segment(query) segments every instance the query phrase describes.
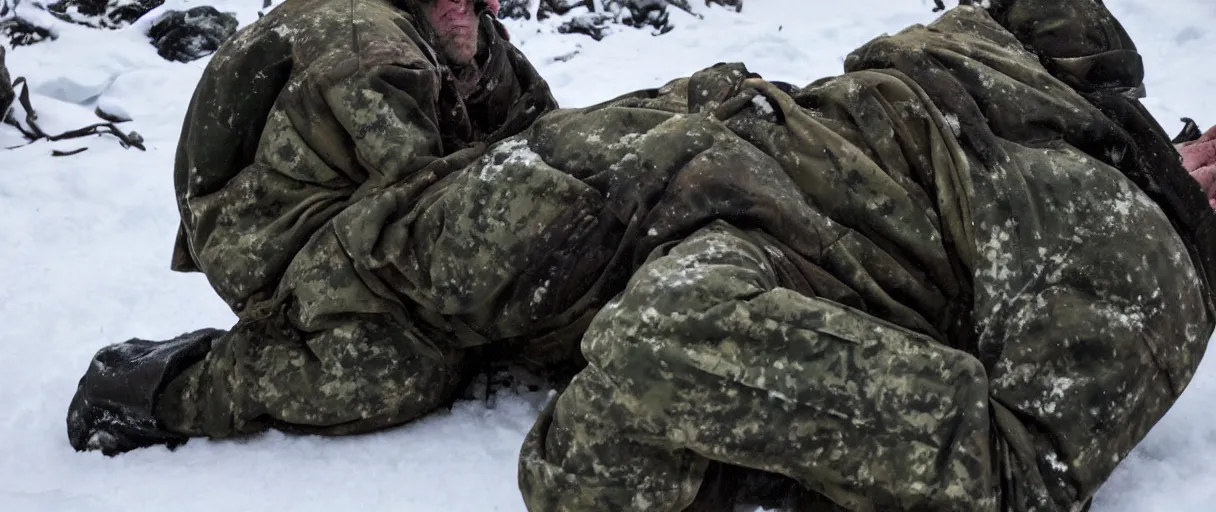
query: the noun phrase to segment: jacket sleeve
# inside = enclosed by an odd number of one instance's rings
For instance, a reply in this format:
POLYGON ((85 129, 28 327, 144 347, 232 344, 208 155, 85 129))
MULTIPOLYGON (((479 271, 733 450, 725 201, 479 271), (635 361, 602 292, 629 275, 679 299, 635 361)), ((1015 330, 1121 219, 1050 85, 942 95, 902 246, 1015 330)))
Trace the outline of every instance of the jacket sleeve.
MULTIPOLYGON (((290 261, 320 227, 371 191, 386 187, 411 187, 419 190, 438 178, 435 169, 446 168, 436 109, 439 86, 439 74, 416 46, 398 42, 371 42, 357 55, 336 51, 295 74, 279 94, 262 127, 252 162, 215 190, 179 193, 183 206, 183 232, 192 257, 219 294, 239 313, 250 303, 269 298, 290 261)), ((234 99, 234 93, 220 87, 203 92, 193 111, 234 99)), ((452 157, 467 163, 468 150, 452 157)), ((202 150, 207 146, 186 147, 186 153, 202 150)), ((178 165, 191 165, 191 155, 178 165)))
POLYGON ((1194 375, 1213 326, 1210 292, 1201 273, 1211 271, 1193 223, 1203 219, 1189 208, 1204 199, 1153 120, 1129 93, 1140 81, 1133 46, 1104 36, 1122 32, 1100 3, 1090 0, 1019 0, 995 19, 973 8, 956 8, 931 25, 874 40, 848 58, 847 68, 892 71, 911 77, 946 119, 967 156, 968 224, 974 227, 972 270, 971 331, 960 343, 985 363, 995 463, 1003 500, 1012 510, 1063 509, 1085 503, 1172 404, 1194 375), (1089 59, 1095 70, 1104 55, 1123 55, 1122 64, 1102 72, 1064 73, 1051 59, 1089 59), (1023 8, 1024 21, 1009 21, 1023 8))
POLYGON ((990 9, 991 16, 1035 55, 1050 74, 1073 89, 1106 116, 1116 128, 1101 134, 1087 133, 1068 142, 1119 169, 1164 210, 1200 267, 1200 280, 1206 283, 1210 308, 1216 308, 1216 218, 1204 189, 1186 172, 1168 135, 1138 99, 1145 97, 1144 66, 1141 57, 1127 32, 1100 0, 997 0, 990 9))

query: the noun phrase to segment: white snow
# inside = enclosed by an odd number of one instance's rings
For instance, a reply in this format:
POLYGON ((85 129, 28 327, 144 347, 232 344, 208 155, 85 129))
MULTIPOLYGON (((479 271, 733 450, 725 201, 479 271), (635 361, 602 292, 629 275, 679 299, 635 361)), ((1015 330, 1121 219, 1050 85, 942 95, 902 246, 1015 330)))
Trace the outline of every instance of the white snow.
POLYGON ((752 98, 752 102, 762 114, 768 115, 769 114, 773 114, 775 111, 771 103, 762 95, 758 95, 752 98))
MULTIPOLYGON (((172 64, 158 57, 143 33, 154 14, 121 31, 103 31, 54 22, 59 40, 12 50, 7 58, 12 75, 28 77, 42 126, 52 133, 96 122, 95 106, 134 118, 122 128, 143 134, 149 151, 123 150, 111 136, 34 144, 0 154, 0 398, 0 509, 25 512, 250 511, 523 511, 516 485, 516 455, 547 392, 499 395, 493 409, 480 402, 464 402, 411 425, 374 435, 333 439, 267 434, 239 441, 192 441, 172 454, 161 448, 140 450, 115 458, 72 452, 65 435, 66 407, 92 354, 103 345, 135 337, 162 339, 202 327, 228 327, 234 318, 201 277, 167 270, 177 224, 171 170, 182 116, 205 61, 172 64), (76 156, 51 158, 51 149, 90 148, 76 156)), ((655 40, 648 30, 619 30, 598 44, 584 36, 554 34, 535 21, 510 22, 511 36, 547 78, 563 106, 585 106, 634 89, 655 86, 721 61, 742 61, 767 78, 799 84, 840 72, 845 53, 871 38, 933 19, 930 0, 852 0, 845 2, 794 0, 749 0, 742 14, 693 2, 703 22, 673 8, 674 31, 655 40)), ((1205 511, 1216 499, 1216 362, 1205 363, 1179 403, 1118 470, 1100 493, 1095 511, 1205 511)), ((1216 67, 1211 66, 1209 49, 1216 46, 1216 3, 1206 0, 1106 0, 1136 41, 1148 68, 1146 105, 1171 133, 1181 127, 1178 117, 1191 116, 1205 126, 1216 122, 1216 67)), ((238 13, 242 25, 256 20, 262 0, 216 0, 209 5, 238 13)), ((0 148, 22 143, 17 131, 0 125, 0 148)), ((169 0, 159 11, 209 4, 203 0, 169 0)))
POLYGON ((956 114, 948 113, 943 116, 947 124, 955 137, 961 136, 961 127, 960 122, 956 114))

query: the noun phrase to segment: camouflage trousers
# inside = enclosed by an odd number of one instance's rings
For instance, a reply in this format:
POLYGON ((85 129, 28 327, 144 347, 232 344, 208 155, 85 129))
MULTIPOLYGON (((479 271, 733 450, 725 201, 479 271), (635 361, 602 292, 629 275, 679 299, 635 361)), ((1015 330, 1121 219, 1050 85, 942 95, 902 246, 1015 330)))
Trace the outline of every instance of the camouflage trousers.
MULTIPOLYGON (((701 491, 706 468, 719 462, 786 475, 846 510, 1020 510, 1033 502, 1055 511, 1046 493, 1074 484, 1054 477, 1065 473, 1090 486, 1129 451, 1137 434, 1153 424, 1175 393, 1162 378, 1147 350, 1113 344, 1086 354, 1090 359, 1073 359, 1066 344, 1032 341, 1011 348, 998 366, 1023 369, 1018 387, 992 381, 978 358, 859 311, 782 288, 760 240, 721 221, 672 246, 660 250, 635 274, 626 291, 595 318, 582 344, 589 364, 549 406, 525 440, 520 461, 520 483, 529 511, 685 511, 701 491), (1034 428, 1018 431, 1035 420, 1015 417, 1000 404, 1020 404, 1044 388, 1071 401, 1042 412, 1075 417, 1077 426, 1116 422, 1122 428, 1075 429, 1056 440, 1062 455, 1034 428), (1043 454, 1053 467, 1030 472, 1018 465, 1043 454), (1112 412, 1099 402, 1113 398, 1121 409, 1112 412), (1099 370, 1105 364, 1123 371, 1099 370)), ((1070 303, 1042 313, 1046 320, 1070 329, 1070 303)), ((1076 495, 1074 506, 1083 506, 1090 497, 1076 495)))
MULTIPOLYGON (((894 146, 921 137, 931 142, 901 155, 927 159, 961 143, 968 151, 956 167, 935 164, 934 173, 963 183, 956 201, 941 207, 943 224, 964 226, 953 240, 972 265, 969 325, 958 339, 929 337, 872 314, 804 292, 783 277, 776 251, 752 227, 717 222, 651 253, 626 286, 593 320, 581 344, 588 365, 546 409, 524 442, 519 469, 520 486, 529 511, 682 511, 704 491, 706 470, 722 463, 784 475, 848 510, 1079 510, 1182 392, 1197 367, 1213 325, 1200 269, 1160 206, 1105 159, 1115 146, 1098 146, 1091 154, 1060 142, 1061 137, 1087 147, 1114 123, 1045 72, 1036 59, 980 9, 958 8, 934 24, 875 40, 846 59, 847 74, 821 85, 858 80, 869 69, 895 69, 914 79, 955 126, 936 132, 929 123, 908 123, 893 130, 865 115, 844 119, 846 125, 887 128, 894 146), (1033 133, 1048 125, 1053 138, 1033 133)), ((1118 26, 1096 14, 1099 3, 1065 2, 1075 12, 1037 25, 1049 40, 1063 21, 1116 35, 1118 26)), ((1145 173, 1178 174, 1174 155, 1161 155, 1145 173)), ((823 102, 800 99, 816 120, 837 118, 823 102)), ((1039 2, 1012 7, 1010 17, 1035 15, 1039 2)), ((845 160, 840 144, 823 150, 833 163, 845 160)), ((790 126, 800 111, 791 107, 784 118, 790 126)), ((869 139, 875 153, 888 140, 869 139)), ((937 186, 938 200, 953 190, 937 186)))
POLYGON ((206 358, 170 382, 162 394, 155 415, 169 430, 186 435, 221 438, 250 434, 273 428, 289 432, 326 435, 344 435, 364 433, 399 425, 424 415, 451 399, 464 375, 465 352, 430 343, 431 350, 419 350, 416 345, 422 342, 414 330, 382 315, 352 315, 331 329, 311 333, 292 329, 278 316, 256 321, 242 321, 218 341, 206 358))
POLYGON ((988 392, 984 367, 975 357, 851 308, 782 288, 761 242, 726 223, 717 223, 658 253, 634 275, 625 292, 601 311, 584 338, 583 350, 590 364, 545 412, 525 441, 520 468, 521 485, 530 510, 683 510, 698 493, 709 462, 715 460, 790 476, 852 510, 865 510, 873 502, 933 505, 925 509, 945 510, 961 504, 990 505, 988 392))
MULTIPOLYGON (((607 158, 612 147, 558 136, 533 138, 543 159, 510 150, 483 160, 482 172, 455 171, 435 195, 409 201, 372 197, 335 219, 376 234, 338 239, 337 231, 323 227, 294 259, 281 287, 294 293, 282 310, 248 317, 166 390, 157 415, 172 431, 220 438, 270 427, 328 434, 363 432, 408 421, 448 400, 468 368, 459 330, 441 325, 455 310, 491 339, 531 336, 526 327, 568 302, 587 302, 595 317, 582 324, 584 309, 553 322, 578 332, 588 365, 543 413, 522 447, 519 480, 530 511, 680 511, 704 490, 707 468, 720 464, 779 474, 849 510, 1067 510, 1082 506, 1187 386, 1213 326, 1194 263, 1166 214, 1119 170, 1057 139, 1089 141, 1118 131, 1080 97, 1067 92, 980 10, 962 9, 942 23, 878 40, 847 61, 855 68, 902 69, 926 88, 895 87, 866 70, 798 92, 806 106, 771 91, 781 123, 741 114, 722 123, 691 113, 668 125, 608 126, 625 134, 665 126, 649 144, 629 144, 630 157, 607 158), (949 248, 966 254, 975 296, 965 297, 971 339, 935 338, 894 323, 881 309, 854 309, 807 291, 778 266, 777 235, 804 235, 803 268, 858 283, 855 288, 891 303, 916 302, 898 278, 931 273, 900 248, 923 245, 944 254, 948 245, 931 231, 952 227, 949 248), (628 265, 628 272, 585 301, 579 297, 615 252, 623 235, 587 213, 638 197, 669 201, 633 217, 671 221, 628 265), (738 222, 742 191, 758 211, 836 207, 825 185, 845 181, 833 164, 876 170, 851 173, 840 195, 858 204, 834 212, 856 226, 928 212, 927 228, 823 238, 817 215, 752 215, 771 224, 738 222), (904 161, 923 163, 933 197, 905 211, 871 208, 905 187, 866 185, 919 168, 904 161), (620 188, 648 183, 621 172, 658 170, 656 193, 602 193, 567 171, 583 162, 586 181, 620 188), (878 239, 900 265, 865 266, 881 252, 856 249, 878 239), (725 151, 688 159, 678 150, 706 142, 725 151), (563 251, 577 256, 569 269, 557 269, 541 256, 563 251), (511 254, 538 247, 537 256, 509 268, 511 254), (359 239, 370 240, 357 267, 348 260, 359 239), (832 100, 832 91, 849 91, 868 101, 832 100), (586 229, 548 230, 588 220, 586 229), (741 158, 770 147, 770 158, 741 158), (952 117, 927 112, 941 104, 952 117)), ((669 114, 650 108, 607 112, 639 125, 669 114)), ((574 112, 537 121, 552 128, 593 118, 574 112)), ((699 97, 707 88, 686 85, 686 97, 699 97)), ((739 97, 726 106, 754 104, 754 97, 739 97)))

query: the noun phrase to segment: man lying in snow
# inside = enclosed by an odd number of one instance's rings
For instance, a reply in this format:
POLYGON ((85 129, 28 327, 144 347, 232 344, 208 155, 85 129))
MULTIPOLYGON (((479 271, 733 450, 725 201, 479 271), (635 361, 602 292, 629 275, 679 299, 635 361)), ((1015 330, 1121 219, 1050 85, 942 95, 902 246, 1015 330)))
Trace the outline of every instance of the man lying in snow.
POLYGON ((163 343, 136 340, 102 349, 82 380, 67 417, 72 446, 112 453, 193 436, 230 437, 271 428, 325 434, 365 432, 409 421, 443 404, 482 357, 544 366, 583 357, 586 365, 543 413, 522 447, 519 481, 529 511, 730 509, 706 473, 724 466, 786 477, 845 510, 1073 510, 1082 506, 1187 386, 1216 322, 1211 282, 1216 279, 1216 217, 1161 128, 1134 97, 1143 88, 1141 59, 1117 21, 1095 0, 1013 0, 951 10, 935 23, 873 40, 846 58, 846 74, 797 88, 765 81, 739 65, 718 65, 674 82, 583 109, 554 110, 543 83, 483 14, 478 45, 443 30, 447 3, 393 6, 381 0, 294 0, 243 31, 211 61, 186 119, 176 170, 182 223, 174 268, 203 272, 241 319, 230 331, 203 330, 163 343))

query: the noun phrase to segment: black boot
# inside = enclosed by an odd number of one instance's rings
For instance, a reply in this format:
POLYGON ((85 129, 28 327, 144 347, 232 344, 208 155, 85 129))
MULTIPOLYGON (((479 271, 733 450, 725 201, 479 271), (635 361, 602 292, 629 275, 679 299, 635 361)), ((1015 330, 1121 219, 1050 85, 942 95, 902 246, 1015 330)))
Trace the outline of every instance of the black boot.
POLYGON ((80 380, 77 391, 70 404, 67 419, 67 431, 70 443, 77 451, 98 450, 109 456, 152 445, 165 444, 171 449, 184 443, 188 437, 167 431, 160 426, 154 415, 155 402, 166 384, 190 366, 204 358, 211 348, 211 342, 226 332, 218 329, 202 329, 162 342, 134 339, 105 347, 97 352, 84 376, 80 380))

